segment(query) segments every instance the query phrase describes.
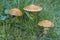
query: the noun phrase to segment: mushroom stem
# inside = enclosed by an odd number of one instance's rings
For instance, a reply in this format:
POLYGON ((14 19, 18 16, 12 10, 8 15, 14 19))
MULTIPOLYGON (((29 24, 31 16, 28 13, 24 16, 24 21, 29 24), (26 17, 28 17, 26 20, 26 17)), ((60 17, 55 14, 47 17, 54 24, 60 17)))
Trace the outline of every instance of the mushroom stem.
POLYGON ((47 35, 48 27, 45 27, 44 30, 43 34, 44 33, 43 37, 45 38, 47 35))
POLYGON ((30 15, 33 16, 34 12, 30 12, 30 15))
POLYGON ((17 23, 19 21, 18 17, 14 17, 14 18, 16 21, 17 23))

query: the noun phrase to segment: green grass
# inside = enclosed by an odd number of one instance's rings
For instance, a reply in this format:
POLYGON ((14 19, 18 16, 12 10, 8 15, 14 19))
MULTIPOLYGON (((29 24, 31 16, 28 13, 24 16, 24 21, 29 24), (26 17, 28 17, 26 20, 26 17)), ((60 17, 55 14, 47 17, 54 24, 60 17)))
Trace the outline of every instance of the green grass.
MULTIPOLYGON (((31 16, 27 16, 25 11, 22 9, 26 6, 32 4, 32 0, 0 0, 0 40, 42 40, 40 36, 41 36, 43 32, 43 28, 39 27, 38 24, 39 21, 47 19, 52 21, 53 23, 54 21, 55 27, 54 28, 50 28, 47 35, 49 35, 45 38, 47 39, 43 39, 46 40, 50 40, 48 39, 53 40, 60 40, 60 0, 35 0, 33 3, 36 5, 38 5, 42 7, 43 8, 42 11, 34 13, 34 16, 31 17, 35 19, 31 20, 30 17, 31 16), (13 8, 19 8, 23 13, 24 14, 20 17, 16 17, 18 18, 16 19, 10 15, 9 16, 8 10, 12 9, 13 8), (6 19, 5 17, 6 15, 6 19), (7 10, 7 11, 6 12, 6 10, 7 10)), ((29 13, 28 11, 27 13, 29 13)))

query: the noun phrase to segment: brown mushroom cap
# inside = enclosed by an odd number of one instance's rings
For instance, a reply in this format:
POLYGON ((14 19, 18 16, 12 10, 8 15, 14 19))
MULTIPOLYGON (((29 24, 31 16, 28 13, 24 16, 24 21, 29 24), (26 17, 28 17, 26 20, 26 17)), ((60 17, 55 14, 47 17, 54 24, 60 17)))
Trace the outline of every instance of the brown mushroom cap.
POLYGON ((54 27, 54 25, 51 21, 47 20, 42 20, 44 21, 40 21, 38 24, 39 26, 48 27, 54 27))
POLYGON ((16 16, 22 16, 22 14, 21 10, 18 9, 18 8, 14 8, 10 10, 9 13, 10 14, 16 16))
POLYGON ((33 4, 32 4, 28 6, 27 6, 24 8, 23 9, 27 11, 34 12, 41 11, 43 9, 41 7, 33 4))

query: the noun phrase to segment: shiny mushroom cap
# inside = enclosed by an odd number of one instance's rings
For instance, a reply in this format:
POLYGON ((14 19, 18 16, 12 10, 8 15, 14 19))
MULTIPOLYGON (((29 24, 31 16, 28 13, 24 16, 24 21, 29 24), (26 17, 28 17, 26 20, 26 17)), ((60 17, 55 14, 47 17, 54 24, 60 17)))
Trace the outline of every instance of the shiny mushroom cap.
POLYGON ((39 26, 48 27, 54 27, 54 25, 51 21, 47 20, 42 20, 44 21, 40 21, 38 24, 39 26))
POLYGON ((18 9, 18 8, 14 8, 10 10, 9 13, 10 14, 16 16, 22 16, 22 14, 21 10, 18 9))
POLYGON ((41 11, 43 9, 41 7, 33 4, 32 4, 28 6, 27 6, 24 8, 23 9, 27 11, 34 12, 41 11))

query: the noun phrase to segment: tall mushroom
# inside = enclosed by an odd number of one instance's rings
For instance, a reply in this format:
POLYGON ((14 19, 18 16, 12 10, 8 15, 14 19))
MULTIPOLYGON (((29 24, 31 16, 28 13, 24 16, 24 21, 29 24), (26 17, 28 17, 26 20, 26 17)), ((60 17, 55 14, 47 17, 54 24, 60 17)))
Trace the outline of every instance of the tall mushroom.
POLYGON ((30 5, 29 5, 23 8, 24 10, 29 11, 32 16, 34 12, 37 12, 42 10, 42 7, 32 4, 30 5))
POLYGON ((22 16, 22 11, 17 8, 12 8, 14 9, 9 10, 9 14, 15 16, 22 16))
POLYGON ((49 27, 54 27, 54 23, 50 22, 52 21, 46 20, 42 20, 44 21, 40 21, 38 24, 39 26, 43 26, 44 28, 44 33, 43 37, 45 37, 47 33, 49 27))

